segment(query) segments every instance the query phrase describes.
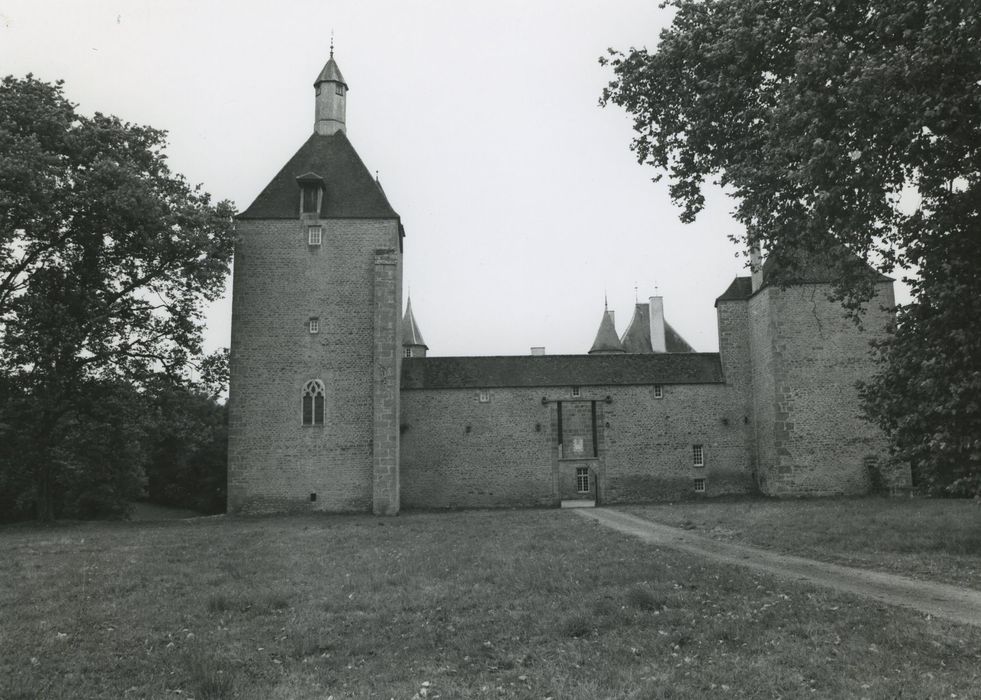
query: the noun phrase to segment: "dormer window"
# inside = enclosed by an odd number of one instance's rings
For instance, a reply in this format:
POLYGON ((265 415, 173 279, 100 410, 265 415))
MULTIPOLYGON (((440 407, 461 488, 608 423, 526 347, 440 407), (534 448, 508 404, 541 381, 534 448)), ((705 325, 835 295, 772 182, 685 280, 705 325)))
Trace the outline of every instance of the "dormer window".
POLYGON ((301 214, 307 214, 320 215, 323 201, 324 187, 324 181, 319 175, 311 172, 296 178, 300 189, 300 210, 301 214))
POLYGON ((302 213, 319 213, 319 208, 320 188, 312 185, 304 185, 302 188, 302 213))

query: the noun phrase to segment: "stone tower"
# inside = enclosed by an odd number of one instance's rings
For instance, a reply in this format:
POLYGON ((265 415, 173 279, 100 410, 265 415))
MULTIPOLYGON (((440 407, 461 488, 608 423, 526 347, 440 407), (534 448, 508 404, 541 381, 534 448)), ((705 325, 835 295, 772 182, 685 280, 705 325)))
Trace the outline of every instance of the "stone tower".
POLYGON ((331 52, 330 58, 315 81, 315 131, 238 218, 234 268, 229 409, 228 508, 232 512, 300 510, 399 512, 399 404, 402 229, 399 217, 347 138, 345 116, 348 87, 331 52))

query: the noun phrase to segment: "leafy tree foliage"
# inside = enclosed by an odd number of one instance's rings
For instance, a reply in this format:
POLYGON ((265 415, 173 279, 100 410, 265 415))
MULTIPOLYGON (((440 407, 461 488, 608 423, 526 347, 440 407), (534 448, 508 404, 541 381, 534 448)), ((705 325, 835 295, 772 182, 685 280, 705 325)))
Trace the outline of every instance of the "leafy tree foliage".
POLYGON ((163 384, 151 391, 152 427, 148 432, 149 453, 145 469, 147 499, 157 504, 193 509, 203 513, 224 513, 226 500, 227 460, 227 407, 200 391, 163 384))
POLYGON ((781 260, 786 284, 807 260, 819 257, 838 271, 837 297, 856 310, 872 292, 862 261, 872 262, 882 271, 917 270, 910 281, 914 302, 898 309, 896 334, 880 348, 881 371, 864 389, 867 410, 891 437, 895 458, 910 461, 927 485, 936 490, 978 492, 981 487, 981 279, 976 267, 981 255, 981 6, 976 0, 882 0, 783 2, 768 0, 673 0, 674 22, 661 35, 656 52, 635 48, 600 59, 615 73, 601 101, 621 106, 633 115, 636 137, 631 146, 639 159, 669 176, 671 196, 688 222, 704 207, 703 186, 708 179, 723 186, 736 200, 734 215, 745 226, 747 247, 758 245, 781 260))
MULTIPOLYGON (((51 85, 28 76, 24 79, 5 78, 0 85, 0 377, 9 391, 0 422, 19 446, 17 466, 33 486, 33 510, 44 520, 59 513, 56 489, 98 462, 113 473, 109 492, 132 492, 136 481, 122 477, 127 468, 118 463, 131 447, 132 432, 89 434, 107 419, 101 399, 121 385, 140 391, 161 375, 176 383, 186 383, 201 352, 202 307, 221 293, 232 251, 232 206, 227 202, 212 204, 208 195, 169 171, 163 151, 165 133, 98 113, 88 118, 64 97, 61 82, 51 85)), ((138 401, 127 410, 140 411, 138 401)))

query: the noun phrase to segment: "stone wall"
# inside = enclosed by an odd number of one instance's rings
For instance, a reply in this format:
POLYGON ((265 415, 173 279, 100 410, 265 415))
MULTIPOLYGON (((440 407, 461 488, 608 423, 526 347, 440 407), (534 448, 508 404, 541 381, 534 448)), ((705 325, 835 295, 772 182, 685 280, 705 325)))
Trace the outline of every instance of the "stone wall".
POLYGON ((372 471, 374 352, 373 280, 376 249, 398 249, 398 223, 394 220, 238 220, 232 297, 233 305, 229 410, 229 512, 298 510, 367 511, 372 509, 373 475, 372 471), (325 426, 302 426, 301 395, 305 382, 319 378, 326 385, 325 426), (323 226, 322 246, 307 245, 307 225, 323 226), (319 318, 320 332, 312 335, 307 325, 311 317, 319 318))
POLYGON ((465 389, 402 390, 402 503, 404 507, 481 507, 555 505, 570 494, 577 465, 587 467, 598 481, 598 497, 601 503, 657 501, 694 497, 694 478, 705 478, 705 495, 748 492, 753 489, 742 399, 724 384, 663 385, 663 398, 655 398, 653 386, 583 386, 575 398, 570 387, 486 389, 489 402, 480 402, 480 390, 465 389), (705 466, 695 468, 692 448, 702 445, 705 466), (597 444, 594 457, 591 428, 594 400, 597 444), (558 416, 561 401, 563 442, 560 459, 558 416), (582 453, 573 449, 577 436, 581 439, 582 453))
POLYGON ((749 300, 751 315, 751 349, 761 488, 771 495, 812 495, 864 493, 868 487, 866 459, 885 459, 887 442, 879 430, 864 419, 855 384, 873 373, 874 366, 870 352, 870 341, 883 333, 891 317, 893 302, 892 284, 881 283, 858 328, 838 303, 828 300, 829 285, 811 284, 785 289, 766 287, 749 300))

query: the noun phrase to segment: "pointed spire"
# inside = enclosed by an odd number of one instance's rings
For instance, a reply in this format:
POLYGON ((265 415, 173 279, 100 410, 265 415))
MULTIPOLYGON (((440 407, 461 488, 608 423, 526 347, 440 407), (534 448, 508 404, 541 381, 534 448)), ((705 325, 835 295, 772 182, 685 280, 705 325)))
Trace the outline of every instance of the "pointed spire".
POLYGON ((330 53, 329 57, 333 60, 334 52, 334 32, 332 28, 331 32, 330 45, 330 53))
POLYGON ((604 310, 597 334, 589 354, 606 354, 623 353, 623 348, 616 332, 612 314, 609 310, 605 299, 604 302, 604 310))
POLYGON ((425 357, 428 348, 422 336, 412 310, 411 303, 411 298, 408 298, 405 312, 402 323, 402 344, 405 357, 425 357))
POLYGON ((333 55, 333 40, 331 40, 330 56, 314 83, 316 96, 315 101, 315 130, 318 135, 332 135, 339 131, 346 131, 345 117, 346 113, 346 97, 348 86, 341 73, 333 55))

